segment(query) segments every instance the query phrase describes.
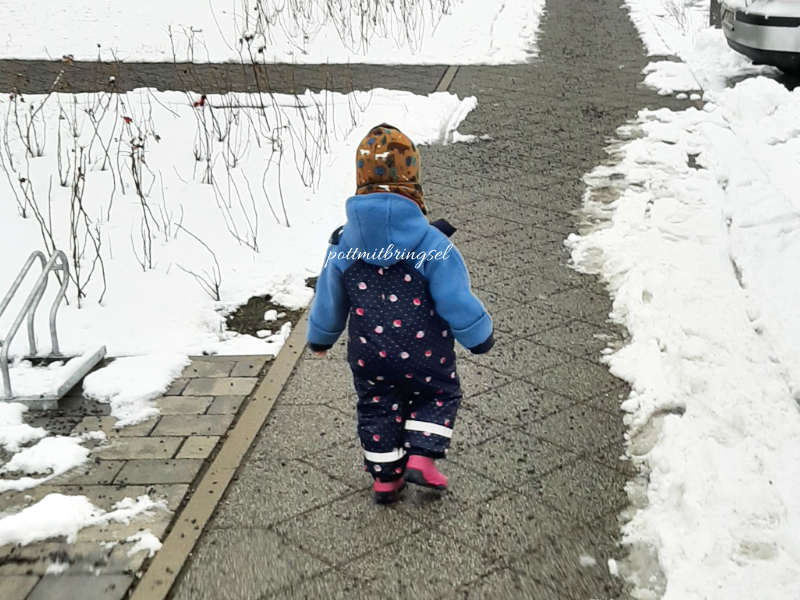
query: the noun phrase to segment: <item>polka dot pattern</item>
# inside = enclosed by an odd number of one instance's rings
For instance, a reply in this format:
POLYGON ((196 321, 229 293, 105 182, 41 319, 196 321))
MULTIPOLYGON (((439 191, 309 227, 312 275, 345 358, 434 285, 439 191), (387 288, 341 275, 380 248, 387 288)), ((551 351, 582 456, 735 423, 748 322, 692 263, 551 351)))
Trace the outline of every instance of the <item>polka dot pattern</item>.
POLYGON ((425 431, 411 431, 404 429, 407 418, 452 429, 461 400, 460 382, 456 370, 453 336, 448 334, 448 324, 437 315, 425 281, 411 266, 401 263, 386 268, 357 261, 344 272, 344 281, 352 308, 348 328, 349 337, 348 362, 353 372, 355 388, 359 399, 357 407, 359 435, 363 449, 372 455, 392 456, 400 449, 405 449, 406 455, 391 462, 365 460, 366 470, 376 476, 403 470, 408 455, 415 454, 437 458, 444 457, 449 441, 448 437, 425 431))

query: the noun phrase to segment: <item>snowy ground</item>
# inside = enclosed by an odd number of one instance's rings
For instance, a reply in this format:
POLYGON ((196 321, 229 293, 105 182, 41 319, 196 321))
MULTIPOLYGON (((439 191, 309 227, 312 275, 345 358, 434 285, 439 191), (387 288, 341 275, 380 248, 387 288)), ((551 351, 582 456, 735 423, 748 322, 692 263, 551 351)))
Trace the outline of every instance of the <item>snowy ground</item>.
POLYGON ((646 83, 666 94, 711 90, 718 91, 728 86, 730 81, 757 74, 776 74, 776 70, 770 67, 753 65, 750 60, 729 48, 721 29, 709 28, 709 10, 710 0, 624 0, 649 56, 677 56, 682 62, 660 60, 652 63, 646 69, 646 83))
MULTIPOLYGON (((791 92, 770 78, 755 76, 727 89, 706 88, 703 110, 643 112, 634 124, 621 128, 611 164, 587 174, 586 215, 591 227, 568 241, 578 268, 603 275, 614 300, 612 318, 627 327, 632 339, 625 348, 605 355, 612 372, 631 383, 633 393, 623 404, 630 437, 629 458, 641 467, 642 478, 629 486, 634 506, 623 534, 633 553, 621 571, 635 584, 636 598, 732 600, 743 599, 784 600, 796 597, 800 584, 800 321, 798 269, 800 257, 800 92, 791 92)), ((692 59, 717 33, 700 32, 678 52, 695 75, 712 63, 692 59)), ((632 12, 652 52, 661 53, 639 17, 648 10, 647 0, 632 12)), ((725 57, 718 65, 736 65, 740 75, 749 71, 745 59, 725 57)), ((695 80, 712 83, 710 74, 695 80)), ((662 28, 659 40, 669 38, 662 28)))
POLYGON ((251 54, 264 62, 408 64, 494 64, 522 62, 535 54, 535 37, 545 0, 510 0, 488 3, 481 0, 415 0, 399 3, 386 0, 338 3, 319 0, 209 0, 198 2, 190 0, 143 0, 135 2, 80 0, 29 0, 23 3, 12 0, 0 0, 0 58, 58 59, 69 54, 80 60, 109 60, 170 62, 174 60, 200 62, 250 61, 251 54))

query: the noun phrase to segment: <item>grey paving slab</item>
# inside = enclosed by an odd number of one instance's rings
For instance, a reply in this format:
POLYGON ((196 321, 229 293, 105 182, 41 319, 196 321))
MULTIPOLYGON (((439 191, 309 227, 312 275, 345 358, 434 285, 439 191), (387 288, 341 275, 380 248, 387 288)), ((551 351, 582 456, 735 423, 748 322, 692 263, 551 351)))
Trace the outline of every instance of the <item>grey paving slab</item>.
POLYGON ((374 588, 382 593, 384 598, 440 598, 453 595, 459 586, 479 578, 490 570, 490 562, 478 552, 460 544, 454 540, 437 532, 428 530, 407 536, 396 543, 378 548, 366 556, 343 567, 342 571, 353 577, 371 579, 374 583, 374 588))
POLYGON ((331 395, 334 399, 328 401, 323 405, 338 411, 347 416, 355 417, 356 413, 357 397, 354 390, 350 390, 346 395, 342 396, 331 395))
POLYGON ((616 415, 622 415, 621 404, 630 396, 630 389, 627 384, 617 379, 617 385, 608 387, 606 390, 590 397, 587 402, 596 407, 616 415))
POLYGON ((457 414, 453 427, 453 432, 448 456, 457 456, 462 450, 479 445, 492 438, 501 435, 506 429, 503 425, 495 421, 487 419, 479 412, 473 409, 475 405, 483 396, 476 396, 462 402, 462 406, 457 414))
POLYGON ((455 464, 480 474, 507 489, 520 490, 530 479, 541 477, 573 459, 574 455, 568 451, 549 442, 535 437, 528 433, 509 429, 500 436, 492 438, 485 443, 469 447, 450 458, 455 464))
POLYGON ((158 419, 151 419, 135 425, 120 428, 116 426, 117 418, 107 416, 101 417, 90 416, 83 418, 73 431, 73 435, 78 435, 89 432, 100 431, 104 432, 109 437, 139 437, 149 435, 157 423, 158 419))
POLYGON ((211 415, 216 414, 237 414, 246 397, 244 396, 221 396, 216 398, 215 398, 208 408, 206 413, 211 415))
POLYGON ((485 577, 460 588, 457 595, 460 600, 511 600, 522 599, 549 600, 562 600, 555 590, 543 582, 533 577, 505 568, 499 568, 485 577))
POLYGON ((608 560, 612 558, 619 559, 621 552, 619 545, 619 525, 615 516, 611 515, 572 530, 569 535, 550 537, 533 550, 520 556, 509 566, 522 580, 531 579, 554 590, 549 594, 542 590, 543 598, 565 600, 584 600, 588 598, 623 598, 623 580, 609 574, 608 560), (587 564, 589 558, 594 559, 594 565, 587 564))
POLYGON ((241 470, 237 480, 232 483, 209 526, 215 528, 270 527, 277 523, 352 493, 352 488, 298 460, 284 459, 271 455, 268 459, 252 457, 241 470))
POLYGON ((171 383, 169 387, 166 391, 164 395, 167 396, 179 395, 182 394, 189 382, 189 378, 177 378, 171 383))
POLYGON ((183 395, 210 396, 246 396, 250 394, 258 381, 256 377, 239 377, 235 378, 223 377, 218 378, 200 378, 190 379, 188 384, 183 391, 183 395))
POLYGON ((234 529, 213 529, 208 531, 199 542, 192 559, 174 596, 175 600, 197 600, 201 598, 219 600, 257 600, 318 574, 326 569, 327 565, 286 542, 275 532, 257 528, 238 528, 234 529))
POLYGON ((619 471, 605 467, 585 458, 579 458, 571 462, 560 465, 553 471, 521 487, 522 492, 538 499, 569 519, 573 526, 583 525, 599 518, 618 514, 627 503, 627 497, 624 491, 625 479, 619 471))
POLYGON ((494 282, 506 280, 516 276, 517 274, 513 269, 507 268, 501 265, 491 263, 487 261, 475 260, 470 262, 469 273, 471 283, 476 286, 485 287, 490 287, 494 282))
POLYGON ((275 530, 295 546, 335 567, 373 553, 381 547, 395 542, 422 529, 422 524, 414 521, 400 511, 377 506, 361 497, 345 496, 330 503, 278 524, 275 530))
POLYGON ((185 63, 84 62, 76 61, 67 65, 61 60, 48 61, 34 60, 1 60, 0 65, 0 89, 7 93, 15 89, 28 94, 49 92, 57 80, 55 91, 75 92, 104 91, 126 91, 143 87, 165 90, 188 90, 198 93, 251 92, 272 91, 278 93, 303 93, 308 89, 316 91, 326 88, 343 94, 353 90, 368 90, 380 87, 391 89, 404 89, 422 94, 429 94, 436 86, 446 70, 446 65, 393 65, 391 71, 380 65, 327 64, 323 65, 264 64, 243 68, 242 64, 233 62, 225 64, 185 63), (114 88, 109 87, 109 78, 115 76, 114 88))
POLYGON ((545 418, 529 422, 523 426, 524 430, 569 450, 577 455, 589 457, 595 456, 599 450, 616 442, 620 455, 623 450, 625 427, 619 417, 584 404, 575 404, 545 418))
POLYGON ((577 401, 573 398, 561 395, 524 380, 517 380, 508 384, 473 397, 462 404, 477 413, 487 421, 493 421, 510 428, 524 428, 529 424, 543 419, 567 408, 577 401))
MULTIPOLYGON (((159 411, 163 415, 183 415, 202 414, 206 412, 211 404, 214 400, 214 396, 164 396, 155 400, 155 404, 159 411)), ((225 398, 228 396, 223 396, 220 398, 225 398)))
POLYGON ((541 344, 579 356, 597 360, 601 357, 603 349, 610 348, 619 348, 623 343, 623 336, 621 331, 612 324, 603 326, 579 320, 570 320, 554 328, 539 332, 531 337, 541 344))
POLYGON ((565 362, 569 357, 558 351, 530 340, 515 338, 507 335, 497 334, 495 342, 495 346, 487 356, 475 356, 471 361, 480 364, 484 364, 497 371, 515 379, 532 376, 558 364, 565 362))
MULTIPOLYGON (((476 260, 490 260, 494 257, 500 255, 508 249, 508 242, 519 240, 521 244, 525 237, 521 235, 519 229, 509 231, 503 231, 491 236, 484 235, 471 237, 467 239, 462 239, 459 233, 455 234, 458 238, 454 240, 454 244, 463 255, 471 259, 470 263, 476 260)), ((527 245, 532 246, 534 241, 530 241, 527 245)))
POLYGON ((193 436, 187 438, 181 447, 176 457, 178 459, 204 459, 208 457, 214 449, 219 440, 219 436, 193 436))
POLYGON ((211 358, 197 359, 192 360, 191 364, 185 368, 181 376, 183 378, 203 378, 230 377, 236 361, 225 359, 217 359, 211 358))
POLYGON ((566 265, 554 262, 550 264, 538 264, 525 269, 525 272, 513 278, 497 282, 490 288, 501 296, 513 299, 520 296, 538 300, 575 288, 583 288, 588 285, 588 281, 582 276, 566 265))
POLYGON ((571 289, 552 295, 547 300, 553 304, 553 309, 560 314, 571 319, 584 319, 593 320, 597 318, 604 323, 611 310, 611 302, 606 294, 594 293, 584 289, 571 289))
POLYGON ((523 225, 513 221, 496 216, 479 215, 471 214, 465 211, 466 216, 463 220, 457 217, 458 213, 451 217, 454 226, 459 229, 458 235, 460 244, 475 238, 482 238, 489 237, 499 234, 515 234, 523 229, 523 225))
POLYGON ((167 436, 222 435, 226 433, 236 414, 228 414, 200 415, 195 414, 187 415, 166 415, 162 417, 152 433, 153 436, 167 436))
POLYGON ((133 438, 128 437, 112 439, 109 444, 98 447, 91 453, 101 459, 113 459, 118 460, 172 458, 184 439, 177 437, 153 437, 133 438))
POLYGON ((8 575, 6 576, 0 576, 0 597, 4 600, 25 600, 28 594, 38 582, 39 578, 36 576, 21 575, 17 576, 8 575))
POLYGON ((495 388, 510 382, 514 379, 507 374, 501 373, 485 365, 465 360, 457 361, 457 372, 461 381, 463 397, 468 398, 475 395, 495 388))
POLYGON ((118 460, 104 460, 96 459, 96 460, 68 472, 51 480, 51 483, 57 485, 110 485, 124 465, 126 461, 118 460))
POLYGON ((129 586, 133 580, 133 575, 105 575, 97 576, 90 574, 83 574, 71 576, 44 576, 31 593, 27 600, 86 600, 91 597, 104 600, 121 600, 126 594, 129 586))
POLYGON ((355 433, 355 422, 352 417, 326 406, 278 405, 270 413, 266 426, 253 446, 252 455, 255 460, 270 460, 274 457, 291 458, 302 458, 308 455, 352 438, 355 433))
MULTIPOLYGON (((371 476, 363 471, 363 454, 356 436, 352 435, 351 439, 311 454, 299 460, 313 469, 316 473, 330 477, 348 486, 352 489, 363 489, 371 484, 371 476)), ((353 418, 353 431, 355 431, 355 418, 353 418)))
POLYGON ((286 587, 263 598, 279 600, 318 600, 322 598, 329 600, 382 600, 386 596, 379 590, 373 588, 368 584, 355 578, 344 575, 336 571, 327 571, 319 575, 304 580, 293 586, 286 587))
POLYGON ((188 484, 192 482, 202 466, 204 461, 198 459, 172 459, 168 460, 131 460, 126 463, 114 480, 115 484, 162 484, 183 483, 188 484))
POLYGON ((343 356, 337 357, 330 355, 325 358, 310 358, 302 361, 298 364, 290 382, 281 397, 281 404, 307 404, 314 405, 324 404, 333 400, 354 394, 352 377, 343 356), (327 382, 323 389, 320 385, 321 381, 327 382))
POLYGON ((261 371, 264 367, 271 359, 271 357, 264 356, 262 357, 252 357, 245 359, 237 360, 235 365, 230 374, 231 377, 258 377, 261 371))
POLYGON ((597 364, 577 357, 535 375, 530 380, 542 387, 569 397, 582 401, 594 397, 603 392, 620 388, 621 381, 609 373, 606 367, 597 364))
POLYGON ((536 546, 544 535, 558 533, 563 529, 565 519, 541 501, 534 500, 517 493, 506 491, 498 492, 497 485, 479 475, 452 465, 447 471, 452 480, 452 489, 441 495, 434 492, 417 492, 407 499, 403 509, 425 525, 426 529, 435 530, 482 554, 491 562, 508 561, 529 548, 536 546))

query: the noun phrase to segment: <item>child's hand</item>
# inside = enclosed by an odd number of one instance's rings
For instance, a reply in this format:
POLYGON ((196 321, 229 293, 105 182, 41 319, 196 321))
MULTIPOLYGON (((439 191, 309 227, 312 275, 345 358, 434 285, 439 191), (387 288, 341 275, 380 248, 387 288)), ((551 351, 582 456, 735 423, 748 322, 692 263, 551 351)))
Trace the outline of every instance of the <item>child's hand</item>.
POLYGON ((313 351, 313 354, 317 357, 325 357, 326 355, 326 351, 313 351))

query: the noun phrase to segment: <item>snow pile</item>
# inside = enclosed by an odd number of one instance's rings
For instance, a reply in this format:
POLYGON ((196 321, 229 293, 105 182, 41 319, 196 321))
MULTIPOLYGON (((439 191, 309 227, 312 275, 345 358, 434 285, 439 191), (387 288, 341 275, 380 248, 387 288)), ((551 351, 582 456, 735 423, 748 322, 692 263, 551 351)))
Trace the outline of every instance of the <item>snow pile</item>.
POLYGON ((749 59, 729 48, 722 30, 709 28, 709 14, 710 0, 625 0, 632 20, 641 36, 649 56, 678 56, 682 62, 662 61, 650 63, 645 70, 645 83, 665 94, 684 91, 724 89, 734 79, 752 75, 775 73, 775 68, 753 65, 749 59))
POLYGON ((31 442, 39 440, 47 435, 47 431, 42 428, 34 428, 24 422, 23 415, 29 409, 25 406, 18 403, 11 403, 0 401, 0 445, 5 451, 14 453, 19 452, 22 446, 31 442))
POLYGON ((630 140, 615 148, 616 165, 597 168, 587 178, 586 215, 594 224, 586 234, 568 239, 576 265, 582 270, 601 274, 614 298, 612 318, 630 331, 630 344, 605 356, 612 373, 630 382, 633 392, 622 406, 630 436, 629 455, 643 470, 642 490, 631 484, 629 491, 637 509, 623 531, 634 554, 625 573, 636 586, 634 597, 682 600, 688 598, 786 600, 800 589, 800 372, 800 280, 796 276, 800 250, 800 92, 793 93, 769 79, 756 78, 719 93, 708 93, 706 110, 643 112, 637 124, 619 131, 630 140), (649 548, 655 549, 658 565, 646 565, 649 548))
POLYGON ((280 62, 314 64, 336 63, 411 64, 495 64, 523 62, 535 53, 535 40, 545 0, 510 0, 488 3, 482 0, 410 0, 399 3, 387 1, 329 3, 322 0, 308 0, 299 4, 264 0, 210 0, 202 3, 189 0, 142 0, 133 3, 99 2, 92 0, 28 0, 23 3, 4 3, 0 31, 0 58, 24 59, 58 59, 68 54, 78 60, 181 62, 280 62))
MULTIPOLYGON (((66 537, 68 543, 74 542, 79 531, 87 527, 103 525, 112 522, 127 524, 138 515, 149 514, 156 510, 167 510, 164 501, 154 501, 144 494, 137 499, 127 498, 115 504, 112 510, 107 512, 94 506, 86 496, 69 496, 52 492, 37 503, 15 514, 0 520, 0 546, 7 544, 25 545, 55 537, 66 537)), ((148 538, 142 537, 149 548, 155 547, 148 538)))
POLYGON ((107 366, 87 375, 83 382, 84 395, 88 398, 111 404, 111 415, 118 419, 116 426, 121 427, 132 425, 158 415, 159 411, 151 401, 164 393, 190 362, 186 355, 176 353, 172 354, 156 353, 143 356, 119 358, 107 366))
POLYGON ((128 556, 131 556, 139 552, 144 551, 148 551, 148 557, 152 558, 157 551, 161 549, 162 545, 159 539, 150 531, 141 531, 127 538, 126 537, 126 542, 135 542, 133 546, 128 552, 128 556))
POLYGON ((41 478, 25 477, 9 480, 0 480, 0 492, 11 490, 20 491, 38 486, 83 464, 88 459, 89 450, 81 445, 85 442, 91 440, 103 440, 107 437, 101 432, 91 432, 79 437, 69 437, 63 436, 45 437, 32 446, 15 453, 0 469, 0 474, 16 473, 33 474, 46 474, 41 478))
MULTIPOLYGON (((139 90, 126 94, 90 94, 0 98, 0 130, 8 142, 0 152, 5 177, 0 177, 0 255, 20 257, 52 244, 83 256, 77 265, 71 260, 73 278, 68 291, 69 303, 59 311, 59 334, 63 354, 75 357, 104 344, 112 357, 135 357, 98 372, 86 381, 89 394, 112 403, 113 415, 129 424, 154 414, 148 400, 163 392, 192 354, 276 354, 290 331, 288 327, 263 339, 226 330, 225 316, 254 296, 272 295, 272 301, 291 308, 302 308, 313 295, 304 280, 318 273, 329 235, 344 219, 344 200, 353 193, 353 156, 367 128, 386 121, 400 128, 419 144, 449 143, 476 101, 444 93, 422 96, 387 90, 341 94, 191 96, 183 93, 139 90), (69 219, 73 208, 80 218, 69 219)), ((4 260, 0 264, 0 288, 12 282, 22 264, 4 260)), ((0 320, 0 331, 6 331, 20 306, 13 304, 0 320)), ((26 350, 24 335, 16 337, 10 351, 21 356, 26 350)), ((37 322, 37 339, 50 341, 44 316, 37 322)), ((47 307, 56 293, 52 284, 41 304, 47 307)))

